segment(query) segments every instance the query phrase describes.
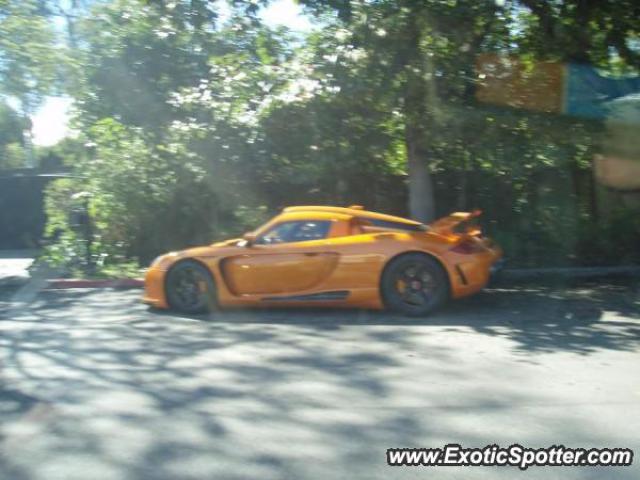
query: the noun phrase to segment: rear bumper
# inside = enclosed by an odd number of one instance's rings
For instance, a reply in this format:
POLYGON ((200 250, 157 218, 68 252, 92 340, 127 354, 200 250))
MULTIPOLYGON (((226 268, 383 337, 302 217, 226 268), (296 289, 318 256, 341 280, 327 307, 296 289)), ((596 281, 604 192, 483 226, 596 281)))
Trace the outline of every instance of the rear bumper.
POLYGON ((450 275, 452 290, 452 298, 459 298, 474 294, 481 290, 488 284, 490 280, 502 267, 504 263, 502 259, 502 251, 499 246, 493 244, 485 246, 485 250, 479 253, 472 255, 466 255, 454 254, 448 257, 448 264, 452 266, 450 275))

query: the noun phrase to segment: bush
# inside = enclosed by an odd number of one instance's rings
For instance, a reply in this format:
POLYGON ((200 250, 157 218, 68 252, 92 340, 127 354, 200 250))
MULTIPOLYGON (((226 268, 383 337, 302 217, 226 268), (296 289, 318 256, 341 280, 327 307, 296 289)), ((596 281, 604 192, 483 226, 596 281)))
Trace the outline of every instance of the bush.
POLYGON ((231 234, 238 234, 256 219, 247 213, 263 215, 265 211, 241 207, 236 218, 234 200, 224 199, 216 192, 203 160, 190 154, 176 145, 153 145, 145 139, 139 130, 126 127, 111 119, 98 122, 90 131, 90 143, 85 155, 73 167, 79 177, 62 179, 51 183, 46 193, 46 211, 48 218, 46 233, 51 241, 44 254, 51 263, 73 270, 85 269, 92 264, 101 272, 114 271, 115 266, 145 264, 160 253, 195 245, 206 244, 231 234), (90 221, 90 262, 86 260, 87 236, 86 228, 76 221, 86 208, 90 221))

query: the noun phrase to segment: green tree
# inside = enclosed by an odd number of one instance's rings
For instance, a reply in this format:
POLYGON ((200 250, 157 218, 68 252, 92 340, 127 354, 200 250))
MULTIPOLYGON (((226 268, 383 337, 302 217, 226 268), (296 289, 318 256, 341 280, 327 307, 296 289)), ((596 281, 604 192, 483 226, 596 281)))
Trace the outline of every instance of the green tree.
POLYGON ((372 95, 362 97, 366 101, 379 102, 386 107, 390 118, 396 114, 402 130, 409 180, 409 210, 415 218, 425 221, 433 219, 435 203, 431 173, 438 168, 440 139, 474 128, 473 122, 465 124, 471 108, 478 110, 472 94, 477 80, 474 67, 478 53, 489 50, 518 55, 526 59, 550 59, 568 61, 589 61, 599 66, 621 63, 628 66, 638 65, 638 50, 631 45, 638 41, 639 21, 637 1, 604 2, 526 0, 522 1, 426 1, 390 0, 375 2, 364 2, 357 0, 301 0, 312 12, 319 15, 328 11, 334 13, 337 20, 328 29, 343 28, 342 55, 332 56, 334 63, 339 64, 345 56, 360 56, 356 68, 367 78, 374 78, 372 95))
MULTIPOLYGON (((51 232, 64 232, 51 250, 58 259, 79 258, 82 244, 67 212, 74 207, 74 192, 90 193, 89 208, 95 225, 92 254, 103 266, 135 257, 144 262, 154 254, 235 234, 254 226, 266 213, 293 203, 363 203, 373 208, 404 214, 408 203, 413 217, 427 221, 454 208, 486 207, 489 226, 511 256, 530 263, 553 257, 554 262, 565 261, 577 252, 589 259, 590 247, 580 240, 582 231, 596 232, 591 214, 590 162, 598 132, 598 124, 480 105, 475 101, 476 74, 474 66, 480 52, 497 52, 520 56, 528 66, 536 59, 576 60, 575 47, 546 44, 541 35, 542 16, 525 2, 413 1, 303 0, 303 4, 321 19, 320 28, 303 37, 261 25, 258 8, 268 2, 232 1, 231 17, 221 23, 215 3, 189 0, 174 1, 113 0, 102 2, 74 2, 71 42, 75 69, 70 90, 75 102, 74 128, 80 132, 78 139, 49 152, 52 159, 62 157, 78 178, 57 182, 47 194, 51 232)), ((632 58, 604 37, 616 37, 592 24, 588 52, 591 61, 614 70, 630 67, 632 58)), ((570 2, 551 2, 555 20, 559 14, 576 31, 569 18, 577 12, 570 2)), ((616 20, 621 14, 605 10, 615 28, 623 31, 632 54, 634 29, 616 20)))
POLYGON ((4 102, 0 102, 0 169, 13 168, 17 168, 23 166, 24 162, 24 150, 22 144, 22 133, 24 129, 24 123, 17 112, 4 102))
POLYGON ((77 129, 82 132, 81 141, 87 145, 85 155, 77 155, 71 167, 83 180, 58 182, 49 192, 50 233, 66 231, 50 251, 53 259, 80 258, 79 254, 70 254, 83 243, 74 232, 67 211, 73 207, 69 202, 73 192, 85 191, 90 195, 89 207, 96 228, 92 249, 95 257, 106 264, 124 258, 137 258, 144 262, 155 254, 192 244, 205 243, 241 231, 245 221, 256 220, 247 212, 262 212, 260 195, 251 186, 256 183, 262 138, 259 134, 259 120, 276 94, 286 86, 286 67, 291 51, 283 46, 280 34, 263 28, 255 22, 236 16, 225 26, 217 26, 212 12, 190 9, 198 2, 180 2, 170 5, 128 0, 96 5, 88 16, 77 23, 77 58, 81 66, 74 93, 79 112, 74 122, 77 129), (165 232, 168 224, 173 225, 171 233, 165 232))
POLYGON ((41 104, 46 96, 60 92, 63 81, 62 67, 65 63, 64 47, 57 39, 55 30, 50 20, 46 2, 38 0, 1 0, 0 5, 0 93, 7 97, 12 97, 20 101, 20 112, 27 126, 23 142, 27 153, 27 165, 33 166, 35 161, 32 145, 30 118, 41 104))
POLYGON ((76 22, 75 31, 78 46, 75 52, 81 66, 73 96, 82 104, 79 120, 87 125, 103 118, 113 117, 125 124, 144 128, 149 133, 159 133, 176 118, 175 108, 171 104, 172 96, 180 89, 197 85, 208 77, 208 61, 210 56, 219 54, 220 37, 216 34, 217 24, 217 12, 211 2, 186 0, 173 2, 134 0, 116 0, 94 5, 81 20, 76 22))
POLYGON ((447 128, 447 123, 454 114, 450 109, 451 105, 467 103, 471 96, 474 79, 473 68, 475 55, 480 51, 491 32, 500 28, 499 8, 492 2, 461 1, 445 2, 384 1, 380 2, 306 0, 302 2, 318 14, 330 9, 336 12, 342 32, 343 44, 335 61, 338 65, 344 58, 359 61, 359 69, 366 78, 374 79, 366 100, 380 102, 386 109, 390 119, 395 117, 405 151, 409 181, 409 209, 413 217, 422 221, 432 221, 435 213, 435 202, 431 172, 434 167, 434 145, 439 132, 447 128))
POLYGON ((566 0, 559 2, 547 0, 521 0, 513 3, 515 9, 521 6, 517 19, 518 25, 522 27, 516 37, 521 50, 533 52, 538 58, 549 58, 582 63, 589 63, 604 67, 610 66, 617 58, 628 67, 640 69, 640 50, 632 45, 640 40, 640 4, 633 0, 601 0, 593 2, 578 0, 566 0), (612 55, 612 51, 618 55, 612 55))

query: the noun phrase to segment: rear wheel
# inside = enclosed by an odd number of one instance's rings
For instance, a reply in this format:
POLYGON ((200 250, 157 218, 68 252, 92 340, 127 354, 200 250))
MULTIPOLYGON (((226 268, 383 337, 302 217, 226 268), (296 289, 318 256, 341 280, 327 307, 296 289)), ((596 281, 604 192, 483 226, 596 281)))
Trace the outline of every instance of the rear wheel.
POLYGON ((186 313, 201 313, 215 309, 216 303, 216 291, 214 282, 208 269, 199 263, 192 261, 182 261, 171 268, 167 275, 165 287, 166 291, 167 300, 171 308, 186 313))
POLYGON ((386 267, 382 277, 381 286, 382 297, 385 305, 390 310, 410 316, 420 316, 428 314, 443 304, 448 296, 448 283, 446 275, 441 266, 433 259, 424 254, 416 253, 410 253, 402 256, 394 260, 386 267))

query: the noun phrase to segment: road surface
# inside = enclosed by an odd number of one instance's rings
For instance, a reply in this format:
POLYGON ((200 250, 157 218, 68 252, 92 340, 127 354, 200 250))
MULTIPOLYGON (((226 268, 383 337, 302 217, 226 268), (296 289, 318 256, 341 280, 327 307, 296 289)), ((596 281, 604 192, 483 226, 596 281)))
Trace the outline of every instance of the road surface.
POLYGON ((29 279, 29 268, 32 264, 37 253, 35 250, 0 250, 0 287, 7 285, 21 285, 29 279))
POLYGON ((532 448, 560 444, 571 447, 630 447, 640 454, 640 298, 638 286, 601 285, 570 288, 500 288, 452 305, 430 318, 414 320, 381 313, 309 310, 237 311, 196 318, 150 311, 138 302, 140 291, 86 290, 41 293, 33 304, 0 312, 0 478, 9 480, 198 479, 360 479, 433 478, 640 479, 639 458, 632 467, 533 467, 523 473, 514 467, 387 467, 385 453, 389 447, 439 447, 451 442, 473 447, 518 443, 532 448))

